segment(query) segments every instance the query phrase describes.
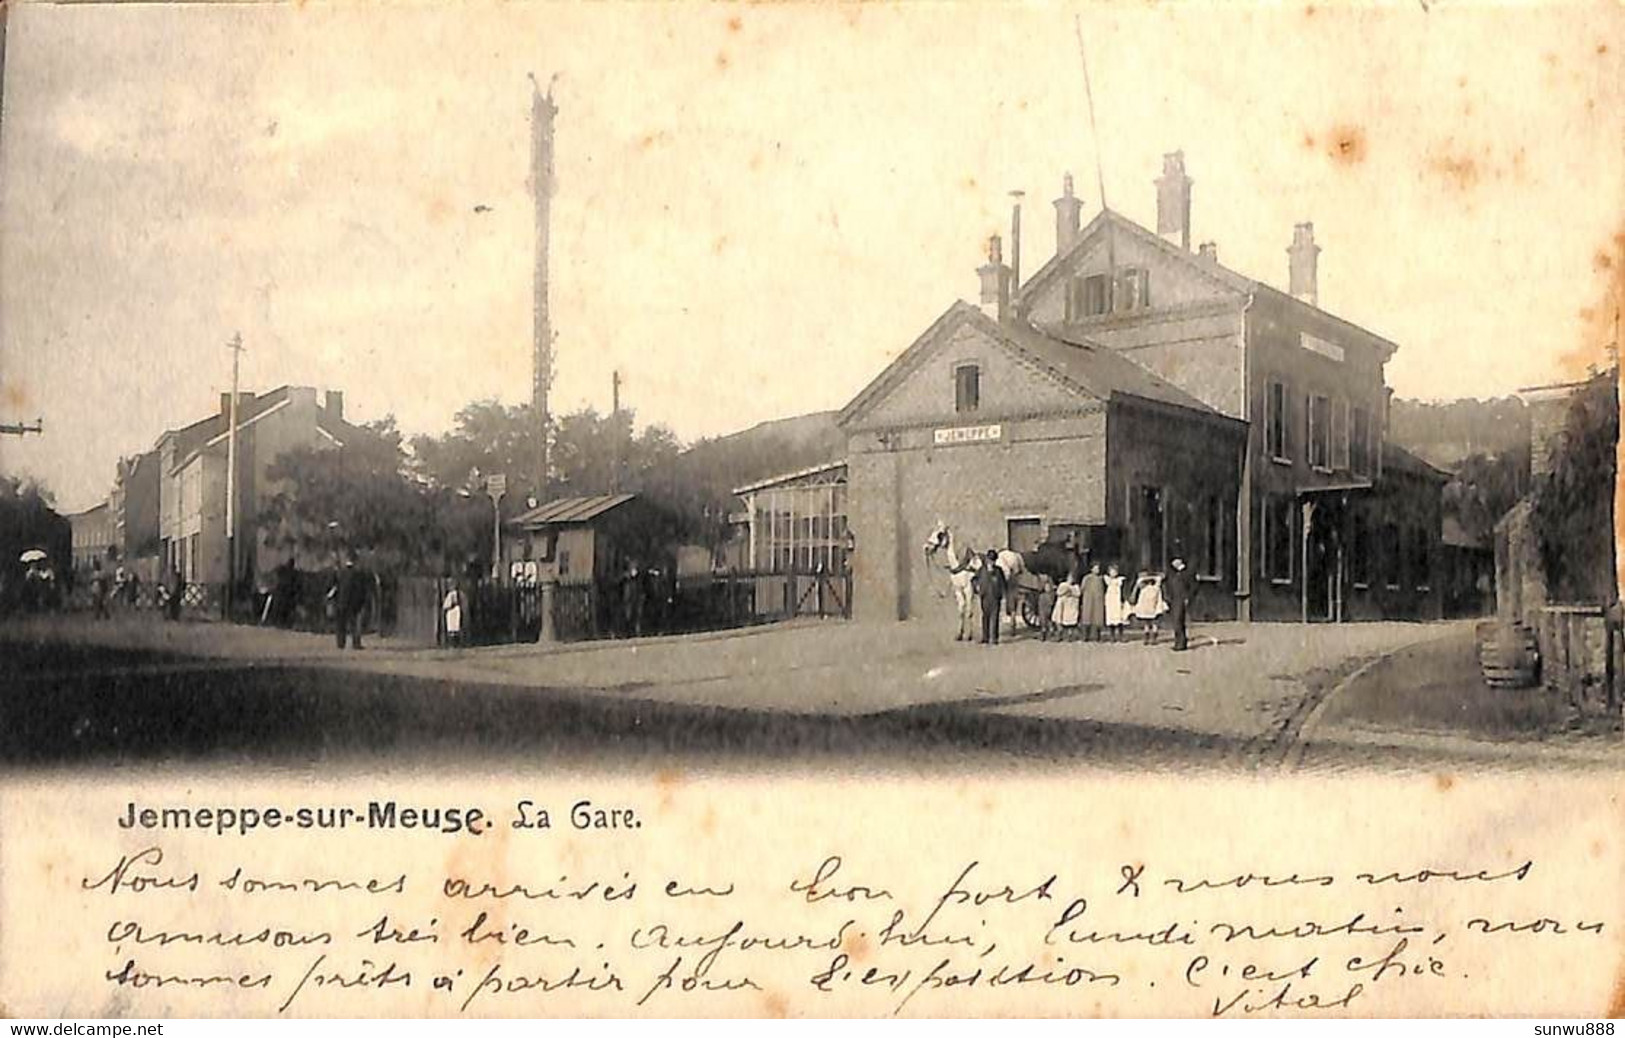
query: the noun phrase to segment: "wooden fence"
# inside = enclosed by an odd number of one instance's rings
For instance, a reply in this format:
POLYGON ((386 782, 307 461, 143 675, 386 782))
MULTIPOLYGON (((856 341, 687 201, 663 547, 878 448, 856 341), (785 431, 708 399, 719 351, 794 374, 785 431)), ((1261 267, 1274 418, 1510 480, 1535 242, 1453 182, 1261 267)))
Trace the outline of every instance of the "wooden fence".
MULTIPOLYGON (((465 610, 463 621, 464 644, 481 645, 538 641, 542 634, 544 609, 551 603, 553 639, 564 642, 727 629, 804 617, 850 618, 851 574, 799 573, 771 574, 733 573, 647 583, 640 596, 632 597, 616 582, 563 582, 548 588, 483 581, 460 583, 465 610)), ((393 633, 404 639, 432 645, 445 643, 443 603, 453 584, 444 579, 411 578, 398 581, 392 618, 393 633)))

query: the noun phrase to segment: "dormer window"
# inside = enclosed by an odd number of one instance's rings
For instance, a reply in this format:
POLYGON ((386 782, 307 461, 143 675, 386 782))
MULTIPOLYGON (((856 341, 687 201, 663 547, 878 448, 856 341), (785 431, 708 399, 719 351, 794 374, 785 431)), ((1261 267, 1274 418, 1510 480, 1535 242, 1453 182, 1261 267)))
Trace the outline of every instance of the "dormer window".
POLYGON ((1128 267, 1119 271, 1115 307, 1117 311, 1122 312, 1144 309, 1149 306, 1149 272, 1146 268, 1128 267))
POLYGON ((1079 304, 1075 309, 1083 316, 1096 316, 1107 312, 1107 281, 1104 275, 1089 275, 1078 282, 1079 304))
POLYGON ((955 370, 955 409, 957 413, 975 412, 979 408, 980 396, 980 371, 978 366, 973 364, 959 365, 955 370))

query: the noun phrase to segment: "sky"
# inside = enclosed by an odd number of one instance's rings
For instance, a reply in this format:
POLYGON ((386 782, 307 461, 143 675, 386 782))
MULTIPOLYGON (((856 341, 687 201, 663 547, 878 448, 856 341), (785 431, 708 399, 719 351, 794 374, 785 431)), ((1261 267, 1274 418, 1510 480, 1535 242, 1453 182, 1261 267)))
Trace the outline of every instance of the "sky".
POLYGON ((1470 6, 1438 1, 1387 6, 1146 4, 682 5, 20 5, 10 11, 0 131, 0 422, 45 418, 45 435, 0 438, 0 470, 42 477, 65 509, 85 508, 107 494, 117 458, 150 448, 162 431, 207 415, 230 382, 229 338, 243 336, 242 387, 261 391, 286 383, 343 389, 352 420, 394 415, 407 432, 441 432, 471 399, 528 400, 531 352, 530 74, 558 81, 551 299, 558 338, 553 409, 608 408, 613 370, 640 421, 666 423, 686 440, 845 403, 957 298, 974 299, 985 237, 1008 228, 1011 189, 1027 191, 1023 267, 1029 274, 1054 252, 1053 200, 1071 170, 1089 220, 1101 206, 1097 164, 1111 208, 1153 227, 1160 155, 1181 148, 1193 180, 1193 241, 1215 240, 1225 265, 1282 288, 1293 223, 1315 222, 1322 306, 1401 344, 1387 374, 1398 395, 1431 399, 1496 395, 1578 374, 1612 337, 1625 258, 1625 153, 1619 44, 1625 9, 1613 4, 1470 6), (1087 50, 1098 128, 1091 133, 1073 15, 1087 50))

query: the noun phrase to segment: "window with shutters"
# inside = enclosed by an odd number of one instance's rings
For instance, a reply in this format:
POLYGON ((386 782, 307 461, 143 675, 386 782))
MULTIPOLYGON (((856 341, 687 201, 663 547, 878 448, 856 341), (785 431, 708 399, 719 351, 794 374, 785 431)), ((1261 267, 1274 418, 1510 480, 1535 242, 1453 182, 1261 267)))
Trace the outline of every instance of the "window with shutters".
POLYGON ((1271 379, 1267 385, 1266 400, 1266 451, 1273 460, 1286 464, 1291 464, 1288 439, 1289 419, 1289 395, 1286 383, 1278 379, 1271 379))
POLYGON ((1386 585, 1391 590, 1398 590, 1403 582, 1404 572, 1404 546, 1399 527, 1393 523, 1386 523, 1383 530, 1383 545, 1386 558, 1386 585))
POLYGON ((1333 443, 1333 454, 1332 467, 1340 471, 1350 471, 1349 403, 1346 399, 1341 398, 1336 401, 1332 413, 1333 429, 1332 433, 1333 443))
POLYGON ((1371 532, 1369 518, 1362 512, 1356 512, 1352 519, 1351 579, 1354 586, 1361 589, 1368 588, 1371 580, 1371 532))
POLYGON ((979 367, 975 365, 961 365, 955 369, 955 410, 959 413, 975 412, 979 407, 980 385, 980 376, 979 367))
POLYGON ((1293 572, 1293 532, 1294 498, 1286 495, 1271 495, 1266 498, 1264 517, 1264 536, 1266 552, 1266 573, 1273 583, 1291 583, 1293 572))
POLYGON ((1107 278, 1103 275, 1092 275, 1083 279, 1082 288, 1082 315, 1087 316, 1101 315, 1107 313, 1107 278))
POLYGON ((1312 468, 1325 472, 1330 471, 1331 409, 1330 399, 1323 395, 1310 395, 1306 400, 1307 422, 1307 460, 1312 468))
POLYGON ((1349 469, 1353 475, 1367 476, 1371 472, 1370 457, 1371 425, 1369 410, 1363 406, 1353 406, 1351 413, 1350 454, 1349 469))

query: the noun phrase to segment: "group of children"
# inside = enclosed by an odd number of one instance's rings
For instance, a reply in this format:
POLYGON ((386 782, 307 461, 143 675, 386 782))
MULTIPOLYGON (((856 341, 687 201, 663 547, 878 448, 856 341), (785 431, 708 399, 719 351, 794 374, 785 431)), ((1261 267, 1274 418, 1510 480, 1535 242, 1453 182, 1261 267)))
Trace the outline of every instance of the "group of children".
POLYGON ((1142 571, 1130 587, 1114 563, 1102 574, 1100 564, 1093 564, 1085 575, 1070 574, 1057 585, 1048 575, 1041 576, 1039 600, 1040 640, 1123 641, 1125 627, 1139 625, 1143 643, 1152 645, 1157 639, 1159 620, 1170 609, 1162 588, 1162 575, 1142 571))

